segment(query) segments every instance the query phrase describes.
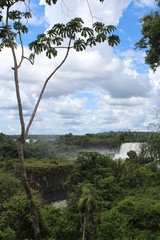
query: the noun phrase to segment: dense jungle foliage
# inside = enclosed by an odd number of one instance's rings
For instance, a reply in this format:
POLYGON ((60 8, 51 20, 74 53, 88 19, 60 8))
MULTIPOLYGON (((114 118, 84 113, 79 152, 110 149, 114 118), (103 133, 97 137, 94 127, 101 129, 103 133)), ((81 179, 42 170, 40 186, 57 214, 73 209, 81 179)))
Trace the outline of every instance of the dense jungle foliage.
MULTIPOLYGON (((41 191, 32 190, 39 215, 42 239, 47 240, 107 240, 117 240, 121 239, 128 240, 160 240, 160 180, 159 155, 160 149, 158 134, 143 135, 144 139, 148 138, 148 143, 145 147, 150 153, 154 151, 158 154, 147 156, 144 153, 139 155, 132 151, 128 153, 128 157, 125 161, 119 160, 115 161, 109 156, 94 152, 79 151, 78 155, 75 161, 66 160, 63 156, 75 149, 80 150, 82 149, 70 143, 71 139, 66 141, 67 138, 77 138, 70 134, 61 137, 56 141, 43 142, 39 141, 32 144, 26 144, 26 154, 28 154, 28 158, 25 163, 32 181, 36 173, 37 184, 42 185, 43 188, 47 188, 48 184, 54 188, 61 178, 64 186, 67 190, 67 207, 63 208, 56 208, 52 205, 44 204, 41 191), (53 146, 58 150, 62 149, 63 155, 53 150, 53 146), (58 174, 61 177, 57 179, 58 174), (48 181, 46 181, 48 175, 48 181)), ((34 239, 34 235, 31 216, 28 204, 21 181, 18 177, 18 167, 16 146, 16 142, 1 133, 0 138, 0 162, 1 166, 0 177, 0 239, 5 240, 29 240, 34 239)), ((112 138, 110 134, 97 135, 92 137, 98 139, 104 137, 112 138)), ((128 139, 131 133, 125 133, 128 139)), ((79 137, 90 138, 90 135, 79 137)), ((121 134, 114 137, 120 138, 121 134)))

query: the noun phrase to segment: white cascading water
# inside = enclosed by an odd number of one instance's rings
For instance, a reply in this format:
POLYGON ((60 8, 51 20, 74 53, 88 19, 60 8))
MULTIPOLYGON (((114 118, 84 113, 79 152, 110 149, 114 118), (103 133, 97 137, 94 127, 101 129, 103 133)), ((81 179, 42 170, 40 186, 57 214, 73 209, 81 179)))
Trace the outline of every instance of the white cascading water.
POLYGON ((133 142, 135 143, 124 143, 121 145, 119 153, 115 154, 114 159, 120 159, 118 158, 125 159, 129 156, 127 156, 127 152, 128 152, 132 150, 136 152, 138 156, 140 154, 141 150, 140 145, 142 144, 138 142, 133 142))
POLYGON ((67 201, 65 200, 61 200, 59 201, 58 201, 51 203, 51 205, 57 208, 65 208, 67 205, 67 201))

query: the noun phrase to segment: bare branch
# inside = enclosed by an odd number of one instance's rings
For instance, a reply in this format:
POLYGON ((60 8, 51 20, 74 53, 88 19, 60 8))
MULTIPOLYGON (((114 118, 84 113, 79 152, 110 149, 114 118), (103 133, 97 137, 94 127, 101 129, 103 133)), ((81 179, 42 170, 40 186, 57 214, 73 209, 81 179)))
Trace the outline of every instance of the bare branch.
POLYGON ((21 32, 20 31, 18 32, 21 45, 22 52, 21 57, 20 63, 19 63, 18 67, 19 69, 24 59, 24 48, 21 36, 21 32))
POLYGON ((68 48, 65 55, 64 59, 62 61, 50 75, 49 75, 44 84, 38 99, 32 114, 30 120, 26 129, 25 135, 25 139, 27 138, 29 130, 31 126, 33 121, 39 105, 42 98, 44 92, 48 83, 51 78, 64 63, 66 60, 68 56, 69 52, 71 48, 70 47, 72 39, 72 36, 69 41, 68 48))
POLYGON ((33 66, 34 62, 33 60, 33 62, 28 58, 24 56, 23 58, 28 60, 33 66))
MULTIPOLYGON (((53 47, 56 49, 67 49, 69 48, 64 46, 62 47, 63 46, 59 47, 53 47)), ((73 46, 71 47, 69 47, 70 49, 75 47, 73 46)))

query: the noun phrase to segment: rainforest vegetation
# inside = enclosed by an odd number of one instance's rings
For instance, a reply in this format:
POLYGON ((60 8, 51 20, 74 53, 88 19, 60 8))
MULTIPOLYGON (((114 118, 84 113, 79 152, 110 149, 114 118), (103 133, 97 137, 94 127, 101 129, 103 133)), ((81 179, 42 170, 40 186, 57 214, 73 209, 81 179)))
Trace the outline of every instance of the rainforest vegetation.
MULTIPOLYGON (((107 41, 110 46, 118 45, 120 41, 118 36, 109 34, 115 31, 114 25, 106 26, 102 23, 97 22, 93 24, 93 29, 83 27, 84 21, 77 17, 65 25, 57 23, 44 34, 40 34, 35 41, 29 44, 29 48, 33 51, 29 58, 24 57, 22 34, 27 33, 29 28, 24 24, 23 17, 27 20, 32 17, 29 7, 29 12, 11 11, 10 8, 20 0, 2 0, 0 4, 0 51, 6 47, 11 47, 14 61, 14 74, 21 129, 21 134, 16 141, 0 133, 0 240, 30 240, 34 239, 51 240, 124 240, 160 240, 160 136, 159 132, 139 133, 134 132, 118 133, 88 134, 84 136, 74 136, 70 134, 58 137, 53 141, 38 139, 36 143, 29 144, 25 143, 30 129, 47 83, 67 59, 70 49, 80 52, 99 43, 107 41), (58 52, 57 47, 61 45, 66 37, 68 41, 65 56, 61 63, 54 69, 45 82, 27 126, 25 124, 19 86, 18 71, 22 64, 24 59, 28 59, 33 64, 36 55, 46 51, 47 58, 56 57, 58 52), (113 160, 112 156, 100 154, 92 149, 104 148, 117 150, 124 142, 143 142, 142 150, 139 156, 131 150, 125 160, 113 160), (67 206, 63 208, 57 208, 49 204, 46 200, 49 193, 55 197, 57 193, 67 200, 67 206), (16 48, 18 35, 21 43, 22 55, 19 64, 17 64, 16 48), (13 25, 9 25, 9 20, 13 20, 13 25), (6 14, 1 13, 6 8, 6 14), (81 36, 77 41, 76 35, 81 36), (18 154, 21 165, 18 163, 18 154), (6 21, 2 19, 6 15, 6 21)), ((154 72, 160 66, 159 37, 158 29, 160 20, 159 11, 152 12, 141 19, 142 29, 142 39, 136 44, 137 48, 146 50, 146 62, 154 72)), ((49 5, 56 4, 57 0, 45 0, 49 5)), ((160 1, 157 0, 158 6, 160 6, 160 1)))
MULTIPOLYGON (((41 238, 51 240, 60 240, 69 239, 76 240, 84 239, 88 240, 125 239, 142 239, 151 240, 160 239, 159 225, 160 219, 160 173, 158 152, 160 154, 159 141, 159 134, 151 133, 120 132, 116 133, 93 134, 87 134, 84 136, 75 136, 71 134, 60 136, 56 140, 50 141, 43 141, 39 140, 31 144, 25 144, 25 152, 26 158, 25 163, 30 184, 40 220, 41 238), (143 152, 138 156, 135 152, 129 152, 127 160, 113 160, 111 156, 101 154, 97 152, 88 152, 83 149, 91 143, 91 147, 99 146, 100 142, 105 142, 104 146, 119 146, 121 142, 134 141, 140 140, 147 143, 148 151, 155 150, 157 158, 155 159, 153 155, 148 159, 143 152), (67 198, 67 207, 63 208, 57 208, 47 203, 46 198, 50 198, 49 193, 54 196, 52 200, 56 200, 56 194, 63 198, 67 198), (113 143, 117 145, 106 145, 107 141, 113 143), (75 153, 74 158, 71 152, 75 153)), ((4 134, 0 134, 0 163, 1 167, 0 176, 0 239, 15 240, 34 239, 34 234, 30 212, 27 200, 21 180, 19 165, 17 159, 17 142, 4 134)))

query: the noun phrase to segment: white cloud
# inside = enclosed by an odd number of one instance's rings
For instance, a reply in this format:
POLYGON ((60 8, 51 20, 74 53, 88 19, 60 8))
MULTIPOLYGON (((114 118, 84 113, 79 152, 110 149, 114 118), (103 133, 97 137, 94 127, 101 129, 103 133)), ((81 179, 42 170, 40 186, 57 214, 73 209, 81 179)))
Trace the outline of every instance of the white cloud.
MULTIPOLYGON (((154 107, 159 105, 160 84, 159 69, 154 75, 152 71, 144 70, 144 54, 128 50, 116 53, 105 43, 81 53, 71 51, 67 60, 60 70, 56 73, 48 84, 47 88, 39 107, 35 120, 31 129, 31 133, 59 133, 61 134, 69 132, 77 133, 96 132, 115 130, 134 129, 144 130, 152 115, 151 112, 154 107)), ((25 60, 24 64, 20 70, 20 82, 22 101, 24 109, 25 120, 28 121, 45 80, 48 76, 64 58, 65 52, 63 49, 57 58, 49 60, 43 54, 36 57, 35 65, 33 66, 25 60)), ((9 49, 5 49, 0 55, 1 66, 0 79, 0 131, 8 133, 14 132, 19 133, 19 122, 13 75, 11 68, 13 64, 12 56, 9 49)), ((51 7, 45 6, 45 18, 49 26, 60 20, 66 21, 75 16, 82 16, 87 15, 86 22, 91 22, 87 1, 74 1, 74 3, 68 0, 67 5, 69 12, 63 5, 63 10, 66 14, 62 14, 61 0, 56 5, 51 7)), ((125 0, 117 2, 117 0, 112 0, 105 1, 103 6, 99 1, 95 0, 90 3, 93 15, 100 18, 105 19, 108 23, 117 24, 120 18, 125 10, 131 2, 130 0, 125 0)), ((25 51, 28 56, 28 51, 25 46, 25 51)), ((18 48, 18 54, 20 58, 20 51, 18 48)))
MULTIPOLYGON (((56 74, 48 85, 43 99, 41 103, 32 128, 32 132, 44 131, 49 133, 54 132, 58 133, 75 132, 93 132, 109 130, 124 129, 124 125, 131 129, 135 125, 139 126, 145 121, 144 110, 148 112, 148 100, 150 96, 150 90, 155 88, 155 83, 158 79, 151 82, 151 76, 136 74, 129 74, 128 71, 134 71, 134 64, 126 64, 127 59, 133 55, 130 53, 124 53, 121 60, 118 55, 114 54, 112 48, 103 46, 94 50, 90 50, 85 53, 80 54, 72 52, 68 60, 62 68, 56 74), (78 97, 79 93, 85 94, 85 97, 78 97), (105 49, 105 54, 101 54, 101 48, 105 49), (92 109, 88 108, 89 101, 92 105, 92 109), (91 96, 90 101, 88 96, 91 96)), ((33 68, 28 62, 24 62, 24 65, 20 72, 20 82, 22 97, 22 101, 24 104, 24 112, 26 121, 28 121, 41 88, 46 78, 51 71, 52 67, 56 65, 53 61, 48 61, 44 55, 38 57, 33 68)), ((3 54, 0 57, 5 64, 4 71, 2 67, 0 82, 4 83, 0 86, 3 86, 1 98, 1 111, 8 106, 8 114, 7 122, 10 127, 13 120, 13 126, 19 123, 17 111, 13 111, 16 107, 16 102, 13 82, 11 82, 12 77, 9 70, 10 61, 8 64, 8 68, 6 68, 6 63, 9 56, 8 50, 4 50, 3 54), (4 88, 9 86, 7 96, 5 94, 4 88), (5 69, 8 69, 7 74, 5 69), (3 77, 5 75, 5 81, 3 77), (5 51, 7 51, 7 56, 5 51)), ((137 56, 133 54, 134 59, 137 56)))
POLYGON ((135 3, 138 7, 151 7, 155 6, 155 0, 136 0, 135 3))
MULTIPOLYGON (((45 14, 46 20, 50 26, 54 25, 57 22, 68 21, 72 18, 77 17, 77 16, 82 18, 87 24, 92 24, 92 15, 94 21, 102 20, 108 24, 112 24, 117 25, 121 16, 122 16, 123 11, 127 8, 131 1, 132 0, 119 0, 117 5, 117 0, 112 0, 104 1, 104 3, 103 4, 96 0, 89 1, 90 6, 91 10, 91 14, 86 0, 77 0, 73 1, 69 0, 65 3, 67 5, 65 6, 62 1, 58 1, 56 5, 52 5, 52 6, 45 5, 45 14)), ((41 5, 45 4, 45 0, 41 0, 40 3, 41 5)))

